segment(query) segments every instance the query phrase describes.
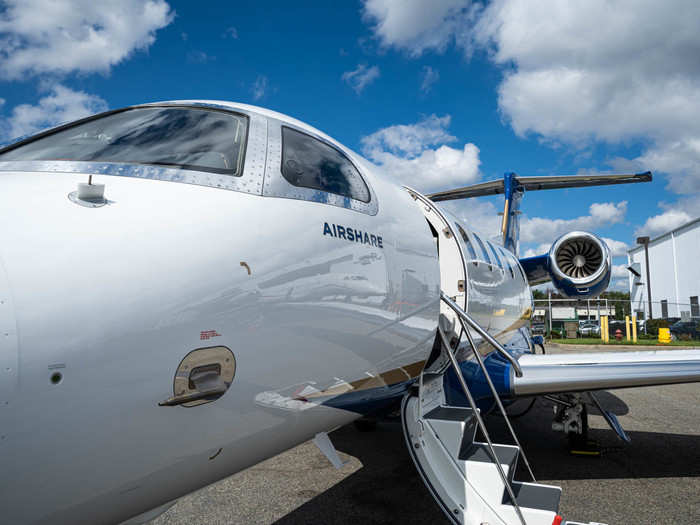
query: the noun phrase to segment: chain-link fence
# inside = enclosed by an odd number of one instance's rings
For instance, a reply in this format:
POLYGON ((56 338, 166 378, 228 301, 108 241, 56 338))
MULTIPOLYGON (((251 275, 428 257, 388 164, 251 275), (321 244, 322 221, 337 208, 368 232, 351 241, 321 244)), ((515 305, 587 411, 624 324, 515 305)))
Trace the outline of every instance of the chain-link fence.
POLYGON ((600 337, 600 319, 604 316, 608 317, 610 335, 614 337, 617 330, 626 333, 626 317, 637 320, 637 333, 642 337, 646 336, 656 338, 659 327, 669 327, 673 338, 679 340, 700 340, 700 312, 696 303, 673 303, 666 301, 652 301, 654 317, 649 319, 647 301, 642 304, 626 300, 601 298, 593 299, 548 299, 534 299, 534 309, 531 321, 531 329, 533 334, 556 338, 571 335, 573 327, 578 337, 600 337), (680 312, 681 316, 669 316, 668 312, 680 312), (572 324, 577 322, 578 328, 572 324), (657 315, 660 310, 662 317, 657 315))

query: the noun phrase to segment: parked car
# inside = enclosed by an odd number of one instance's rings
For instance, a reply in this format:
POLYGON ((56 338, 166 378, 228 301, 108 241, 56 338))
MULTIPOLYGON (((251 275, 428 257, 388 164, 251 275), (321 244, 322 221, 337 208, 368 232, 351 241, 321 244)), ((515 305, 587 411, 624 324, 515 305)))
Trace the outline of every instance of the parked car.
POLYGON ((531 334, 534 335, 544 335, 546 330, 545 325, 545 323, 539 323, 533 322, 531 325, 531 334))
POLYGON ((598 324, 594 322, 582 322, 579 327, 579 333, 581 337, 591 337, 600 336, 600 328, 598 324))
POLYGON ((679 340, 686 339, 700 339, 700 324, 696 321, 684 321, 680 320, 672 324, 669 328, 673 339, 679 340))

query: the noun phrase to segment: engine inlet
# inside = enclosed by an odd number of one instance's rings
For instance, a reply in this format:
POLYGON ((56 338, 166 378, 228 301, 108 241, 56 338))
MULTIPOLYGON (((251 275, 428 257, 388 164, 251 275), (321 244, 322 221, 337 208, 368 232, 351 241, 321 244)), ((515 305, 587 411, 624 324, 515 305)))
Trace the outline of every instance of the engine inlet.
POLYGON ((556 264, 562 273, 569 277, 576 279, 589 277, 598 271, 604 258, 602 247, 593 238, 575 238, 567 240, 561 244, 555 255, 556 264))

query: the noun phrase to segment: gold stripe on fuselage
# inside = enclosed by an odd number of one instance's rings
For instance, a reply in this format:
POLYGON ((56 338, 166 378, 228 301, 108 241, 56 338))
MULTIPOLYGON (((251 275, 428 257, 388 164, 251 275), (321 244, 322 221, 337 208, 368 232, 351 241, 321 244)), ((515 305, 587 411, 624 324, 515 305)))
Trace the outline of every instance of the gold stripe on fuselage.
POLYGON ((322 391, 303 396, 304 398, 309 399, 324 397, 335 396, 351 392, 355 392, 384 387, 391 386, 417 378, 424 367, 425 361, 424 360, 383 372, 378 375, 356 380, 349 383, 345 382, 331 387, 322 391))

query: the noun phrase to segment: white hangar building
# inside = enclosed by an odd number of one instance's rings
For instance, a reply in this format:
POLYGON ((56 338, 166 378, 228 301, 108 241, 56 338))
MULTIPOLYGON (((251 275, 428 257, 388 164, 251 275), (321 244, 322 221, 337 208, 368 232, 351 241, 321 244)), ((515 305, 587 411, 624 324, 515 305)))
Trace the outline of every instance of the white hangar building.
MULTIPOLYGON (((648 250, 652 308, 652 318, 671 317, 685 318, 687 317, 700 318, 700 307, 698 301, 700 294, 700 217, 675 229, 648 241, 648 250)), ((645 246, 641 244, 628 251, 629 286, 633 312, 640 318, 647 318, 648 304, 645 246)))

